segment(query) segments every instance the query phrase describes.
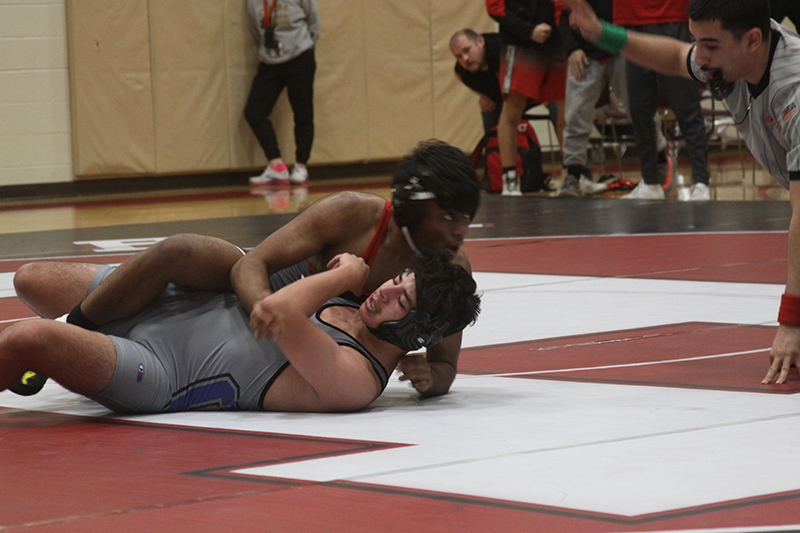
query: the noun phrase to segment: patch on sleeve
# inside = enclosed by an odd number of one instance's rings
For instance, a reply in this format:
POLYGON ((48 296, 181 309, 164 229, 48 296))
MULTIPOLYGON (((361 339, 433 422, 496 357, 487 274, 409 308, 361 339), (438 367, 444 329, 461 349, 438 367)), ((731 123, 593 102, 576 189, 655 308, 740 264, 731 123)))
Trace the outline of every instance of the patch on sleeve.
POLYGON ((783 111, 782 116, 784 123, 790 119, 795 116, 798 111, 798 107, 796 102, 791 102, 783 111))

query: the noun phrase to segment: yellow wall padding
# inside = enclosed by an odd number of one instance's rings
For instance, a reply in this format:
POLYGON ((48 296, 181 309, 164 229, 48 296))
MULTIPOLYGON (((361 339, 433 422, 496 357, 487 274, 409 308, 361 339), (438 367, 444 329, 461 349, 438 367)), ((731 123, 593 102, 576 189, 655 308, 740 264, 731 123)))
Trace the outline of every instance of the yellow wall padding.
MULTIPOLYGON (((262 168, 266 161, 242 114, 257 62, 257 46, 247 25, 244 0, 67 0, 74 172, 78 176, 190 173, 262 168)), ((495 23, 485 14, 484 2, 421 0, 318 0, 322 30, 316 49, 315 110, 316 135, 310 165, 399 159, 420 140, 437 137, 470 152, 482 133, 477 96, 458 82, 453 73, 454 60, 448 46, 451 34, 464 27, 491 32, 495 23)), ((271 114, 285 161, 294 161, 293 118, 285 93, 271 114)))

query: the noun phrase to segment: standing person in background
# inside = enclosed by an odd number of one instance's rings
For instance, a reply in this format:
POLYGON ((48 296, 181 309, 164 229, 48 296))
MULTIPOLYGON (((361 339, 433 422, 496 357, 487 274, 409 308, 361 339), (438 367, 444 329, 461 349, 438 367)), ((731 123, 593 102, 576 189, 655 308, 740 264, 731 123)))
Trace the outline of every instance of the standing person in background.
POLYGON ((268 160, 268 165, 261 175, 250 178, 250 183, 254 185, 268 184, 285 185, 291 183, 302 184, 308 181, 307 163, 310 156, 314 135, 313 98, 313 85, 316 66, 314 48, 320 32, 318 7, 315 0, 247 0, 247 11, 251 29, 255 38, 259 43, 259 64, 249 95, 244 112, 245 117, 259 142, 268 160), (296 146, 296 159, 291 175, 281 156, 275 132, 269 117, 283 88, 287 88, 289 101, 294 115, 294 134, 296 146))
POLYGON ((466 86, 479 95, 479 106, 481 110, 484 134, 488 133, 490 129, 498 124, 503 102, 498 79, 500 64, 500 52, 501 42, 499 33, 489 33, 479 34, 470 28, 466 28, 456 32, 450 39, 450 49, 457 61, 455 67, 455 75, 466 86))
POLYGON ((499 23, 500 32, 503 44, 501 53, 500 82, 504 101, 498 125, 498 146, 503 168, 503 196, 521 196, 520 179, 516 172, 517 128, 529 99, 538 102, 555 102, 559 108, 557 134, 560 143, 563 147, 563 108, 566 79, 566 58, 562 50, 556 22, 556 7, 560 10, 559 3, 551 0, 486 0, 488 14, 499 23))
MULTIPOLYGON (((665 189, 670 189, 673 177, 677 173, 676 162, 667 158, 665 172, 659 169, 657 138, 653 117, 657 110, 659 102, 659 88, 674 112, 686 142, 687 151, 690 159, 694 184, 690 191, 689 200, 710 200, 709 189, 708 144, 700 102, 700 89, 694 80, 661 74, 628 60, 626 70, 630 113, 634 128, 634 135, 641 166, 642 180, 634 191, 623 197, 627 199, 665 199, 665 189)), ((666 36, 688 43, 692 42, 687 13, 688 0, 614 0, 614 23, 646 34, 666 36)))
MULTIPOLYGON (((563 165, 566 170, 566 175, 559 196, 574 197, 590 194, 596 194, 607 190, 607 186, 594 182, 587 167, 587 145, 593 126, 594 110, 601 96, 610 83, 627 108, 627 89, 625 73, 625 59, 611 55, 595 47, 582 38, 579 32, 569 27, 569 11, 565 10, 561 15, 560 30, 563 46, 568 57, 568 74, 566 85, 564 142, 562 146, 564 157, 563 165)), ((613 0, 590 0, 590 4, 600 18, 609 21, 613 19, 613 0)))

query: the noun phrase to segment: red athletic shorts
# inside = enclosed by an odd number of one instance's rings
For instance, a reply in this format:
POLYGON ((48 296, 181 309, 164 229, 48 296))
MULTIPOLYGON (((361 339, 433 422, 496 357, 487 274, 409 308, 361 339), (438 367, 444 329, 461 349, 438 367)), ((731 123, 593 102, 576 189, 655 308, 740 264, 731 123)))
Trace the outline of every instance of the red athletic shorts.
POLYGON ((563 100, 565 96, 567 65, 565 54, 559 51, 551 52, 552 48, 505 45, 501 53, 500 78, 501 90, 504 96, 510 93, 519 94, 537 102, 547 102, 563 100))

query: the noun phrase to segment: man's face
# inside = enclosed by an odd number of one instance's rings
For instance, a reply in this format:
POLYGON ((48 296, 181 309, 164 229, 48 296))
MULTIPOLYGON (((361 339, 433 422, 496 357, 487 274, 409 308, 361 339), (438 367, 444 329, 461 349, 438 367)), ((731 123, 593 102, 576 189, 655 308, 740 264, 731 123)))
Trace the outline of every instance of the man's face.
POLYGON ((696 42, 696 62, 707 74, 710 80, 717 80, 721 83, 729 84, 745 76, 752 67, 753 54, 748 51, 748 39, 744 37, 738 41, 731 32, 722 29, 720 21, 716 20, 708 21, 689 21, 690 30, 696 42))
POLYGON ((470 215, 452 210, 446 210, 442 208, 433 200, 429 200, 424 203, 422 218, 411 231, 415 244, 422 252, 431 253, 441 250, 446 251, 451 259, 457 255, 467 232, 471 219, 470 215))
POLYGON ((415 276, 413 272, 404 272, 404 273, 384 283, 370 295, 368 299, 360 306, 359 311, 361 318, 367 326, 377 328, 382 322, 402 320, 411 310, 416 308, 416 293, 415 276))
POLYGON ((477 42, 474 42, 464 35, 459 35, 451 46, 451 50, 461 67, 471 72, 476 72, 481 69, 484 61, 484 41, 482 37, 478 35, 477 42))

